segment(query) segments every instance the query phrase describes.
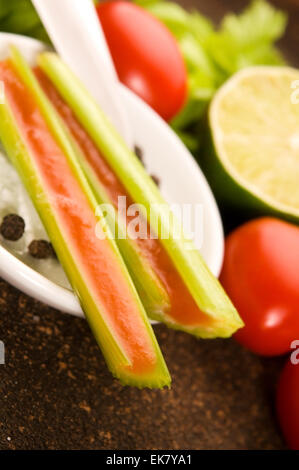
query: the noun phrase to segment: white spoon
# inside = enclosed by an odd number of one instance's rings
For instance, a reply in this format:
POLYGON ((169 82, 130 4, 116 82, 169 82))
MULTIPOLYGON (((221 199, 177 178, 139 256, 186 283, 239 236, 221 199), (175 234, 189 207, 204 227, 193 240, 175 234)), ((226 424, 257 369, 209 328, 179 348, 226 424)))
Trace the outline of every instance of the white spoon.
MULTIPOLYGON (((149 172, 158 176, 162 183, 161 190, 165 198, 169 203, 184 204, 201 204, 203 211, 203 225, 195 234, 194 243, 200 251, 214 275, 218 276, 220 271, 223 259, 224 241, 222 224, 219 212, 212 193, 200 169, 191 155, 177 136, 161 118, 139 98, 122 85, 117 84, 117 94, 121 99, 128 117, 128 125, 132 132, 133 141, 140 145, 144 153, 146 166, 149 172)), ((28 258, 24 258, 23 262, 15 257, 0 245, 0 276, 24 292, 47 304, 64 312, 79 316, 83 316, 81 308, 75 296, 71 291, 56 284, 23 263, 28 262, 28 258)), ((35 65, 36 55, 46 48, 41 42, 26 37, 4 33, 0 33, 0 59, 5 58, 9 53, 9 46, 12 44, 16 45, 29 63, 35 65)), ((41 0, 48 3, 54 0, 41 0)))
POLYGON ((124 107, 119 96, 118 79, 106 42, 100 23, 97 17, 94 5, 92 0, 31 0, 35 7, 57 51, 61 57, 84 84, 126 141, 128 145, 132 146, 131 132, 124 107))

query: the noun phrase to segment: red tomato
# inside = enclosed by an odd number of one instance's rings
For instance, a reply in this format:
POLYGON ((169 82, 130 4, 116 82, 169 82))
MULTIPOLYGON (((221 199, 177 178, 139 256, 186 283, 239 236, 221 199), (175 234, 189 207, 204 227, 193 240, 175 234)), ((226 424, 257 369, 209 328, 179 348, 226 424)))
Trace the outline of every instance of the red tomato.
POLYGON ((262 218, 248 222, 229 235, 226 241, 226 251, 223 269, 221 275, 221 281, 244 321, 245 327, 236 333, 235 338, 242 344, 254 352, 263 355, 278 355, 288 352, 292 341, 299 337, 299 227, 290 224, 273 218, 262 218))
POLYGON ((157 19, 139 6, 123 1, 114 1, 112 2, 98 4, 97 10, 120 80, 145 101, 167 121, 174 117, 181 109, 185 102, 187 91, 187 74, 183 59, 175 39, 167 28, 157 19))
POLYGON ((278 418, 287 443, 291 449, 299 450, 299 364, 295 365, 288 361, 281 375, 278 386, 277 393, 277 399, 276 401, 278 418))

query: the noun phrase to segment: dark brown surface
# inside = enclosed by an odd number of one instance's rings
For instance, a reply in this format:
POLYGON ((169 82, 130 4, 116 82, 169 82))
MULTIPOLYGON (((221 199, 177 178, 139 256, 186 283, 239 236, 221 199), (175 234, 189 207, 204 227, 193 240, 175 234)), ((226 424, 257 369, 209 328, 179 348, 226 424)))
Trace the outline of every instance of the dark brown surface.
POLYGON ((155 328, 173 378, 172 390, 155 391, 124 388, 110 377, 98 348, 85 322, 56 312, 21 294, 4 282, 0 282, 0 298, 1 314, 0 337, 6 344, 6 366, 1 366, 0 399, 0 449, 178 449, 191 448, 196 449, 227 448, 250 449, 279 449, 284 447, 274 419, 272 401, 277 372, 280 367, 276 360, 261 360, 248 353, 231 340, 198 341, 184 334, 166 330, 162 325, 155 328))
MULTIPOLYGON (((231 340, 199 341, 185 334, 166 330, 162 325, 155 329, 173 378, 172 390, 154 391, 123 388, 111 378, 85 321, 72 318, 54 311, 36 302, 0 280, 0 340, 4 341, 6 352, 6 366, 0 365, 0 449, 181 449, 185 448, 202 449, 282 449, 284 445, 274 417, 273 400, 276 380, 283 360, 260 359, 247 352, 231 340)), ((297 0, 275 1, 291 12, 291 24, 286 37, 282 44, 292 61, 297 63, 299 7, 297 0)), ((248 2, 239 0, 205 0, 199 1, 189 0, 184 4, 201 6, 201 10, 217 19, 232 6, 240 8, 248 2)))

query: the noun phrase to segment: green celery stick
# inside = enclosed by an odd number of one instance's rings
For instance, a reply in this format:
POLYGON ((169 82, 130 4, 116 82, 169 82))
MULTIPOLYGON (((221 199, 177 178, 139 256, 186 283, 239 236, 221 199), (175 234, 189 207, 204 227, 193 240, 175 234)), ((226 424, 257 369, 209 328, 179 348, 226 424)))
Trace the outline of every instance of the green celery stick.
POLYGON ((209 338, 231 336, 243 323, 234 307, 221 286, 209 270, 198 250, 194 247, 192 242, 183 236, 179 238, 174 235, 182 232, 181 225, 165 202, 158 189, 131 150, 127 146, 85 88, 55 53, 41 53, 38 59, 38 64, 50 79, 65 100, 72 109, 81 124, 87 131, 107 161, 134 201, 145 208, 144 214, 147 218, 151 214, 151 228, 156 234, 165 233, 169 234, 168 238, 161 237, 161 242, 201 311, 205 313, 210 319, 209 325, 184 326, 175 322, 165 314, 151 316, 163 322, 174 328, 184 330, 199 337, 209 338))
MULTIPOLYGON (((118 311, 110 312, 102 292, 98 293, 94 285, 97 279, 91 279, 84 263, 72 245, 77 234, 66 230, 66 222, 62 220, 57 205, 53 204, 53 191, 49 193, 48 187, 40 173, 37 161, 38 157, 27 142, 24 133, 18 126, 14 108, 10 104, 8 99, 0 107, 0 138, 9 156, 20 175, 27 190, 42 220, 60 260, 73 287, 79 298, 92 330, 113 375, 126 385, 133 385, 139 387, 161 388, 170 385, 170 377, 160 349, 128 271, 115 243, 111 238, 108 226, 103 215, 97 220, 95 213, 98 209, 96 201, 78 162, 75 154, 59 118, 56 112, 41 89, 33 73, 18 51, 13 47, 11 63, 25 88, 32 96, 52 136, 60 148, 66 160, 69 171, 82 192, 86 210, 93 214, 95 223, 100 223, 102 231, 107 234, 105 242, 88 247, 95 251, 99 249, 107 251, 109 259, 108 271, 109 279, 101 278, 101 267, 96 263, 97 277, 103 283, 113 280, 114 274, 120 282, 115 288, 116 296, 112 291, 113 305, 118 311), (134 311, 136 316, 123 317, 127 314, 122 310, 126 304, 130 306, 127 311, 134 311), (113 326, 111 314, 117 314, 117 324, 113 326), (136 343, 139 356, 136 360, 136 343), (139 361, 143 366, 139 366, 139 361)), ((62 200, 63 206, 76 203, 72 198, 68 201, 62 200)), ((77 223, 80 223, 81 214, 75 214, 77 223)), ((89 252, 84 252, 84 256, 89 257, 89 252)))
POLYGON ((109 226, 117 235, 115 239, 117 245, 123 257, 135 286, 148 315, 159 317, 170 309, 170 299, 163 285, 138 246, 135 240, 131 238, 127 231, 125 222, 119 220, 117 212, 114 208, 105 187, 101 184, 96 174, 65 125, 65 131, 68 136, 76 154, 79 162, 85 174, 97 200, 98 204, 103 204, 107 205, 107 212, 106 219, 109 226))

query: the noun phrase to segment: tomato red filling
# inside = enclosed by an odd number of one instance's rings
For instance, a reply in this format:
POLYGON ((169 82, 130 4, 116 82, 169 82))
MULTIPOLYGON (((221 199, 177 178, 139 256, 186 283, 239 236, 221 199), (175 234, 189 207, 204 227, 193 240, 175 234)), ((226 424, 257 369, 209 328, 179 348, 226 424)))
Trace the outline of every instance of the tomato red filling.
POLYGON ((148 333, 141 317, 138 304, 129 285, 123 275, 123 270, 113 249, 107 239, 101 240, 95 236, 95 228, 97 221, 93 209, 75 176, 63 152, 52 135, 43 117, 33 96, 24 84, 10 61, 0 62, 0 78, 5 84, 6 99, 11 109, 18 128, 29 151, 56 219, 69 246, 71 253, 82 273, 100 310, 104 315, 113 332, 132 364, 132 371, 139 373, 145 373, 153 370, 156 363, 156 355, 148 333))
MULTIPOLYGON (((151 239, 149 226, 147 238, 139 238, 136 240, 143 254, 147 259, 153 269, 160 279, 165 288, 170 300, 170 311, 165 312, 170 317, 178 323, 183 325, 192 326, 208 324, 210 321, 207 315, 201 312, 171 260, 159 239, 151 239)), ((83 153, 96 174, 100 182, 105 188, 115 208, 117 208, 118 201, 118 197, 125 196, 126 200, 127 210, 133 203, 132 199, 107 162, 104 158, 91 138, 82 126, 71 109, 61 96, 52 83, 40 68, 36 68, 35 73, 43 89, 54 106, 66 124, 83 153)), ((127 215, 127 224, 135 217, 127 215)))

